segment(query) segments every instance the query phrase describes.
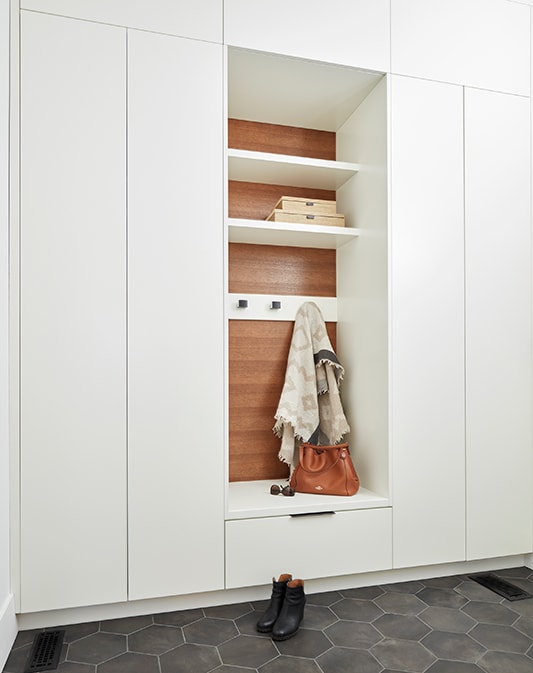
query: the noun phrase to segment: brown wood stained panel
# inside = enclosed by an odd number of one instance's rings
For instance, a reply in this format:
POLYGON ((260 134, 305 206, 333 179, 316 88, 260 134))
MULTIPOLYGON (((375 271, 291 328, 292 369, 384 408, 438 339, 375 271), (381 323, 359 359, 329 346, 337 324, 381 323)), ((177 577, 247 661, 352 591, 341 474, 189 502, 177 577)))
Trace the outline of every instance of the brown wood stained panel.
POLYGON ((229 246, 229 293, 315 296, 320 297, 336 297, 336 250, 331 250, 232 243, 229 246))
POLYGON ((228 148, 290 155, 329 160, 336 160, 336 137, 335 132, 264 123, 244 120, 228 119, 228 148))
POLYGON ((289 196, 305 198, 311 200, 321 199, 336 200, 336 194, 334 190, 328 190, 288 186, 235 181, 228 181, 228 214, 230 218, 265 220, 274 208, 279 199, 283 196, 289 196))
MULTIPOLYGON (((280 440, 272 431, 275 421, 275 416, 284 382, 288 355, 294 323, 287 321, 259 321, 229 320, 229 481, 240 481, 270 479, 275 480, 288 478, 288 466, 278 460, 280 440)), ((336 323, 326 323, 333 349, 336 349, 336 323)))

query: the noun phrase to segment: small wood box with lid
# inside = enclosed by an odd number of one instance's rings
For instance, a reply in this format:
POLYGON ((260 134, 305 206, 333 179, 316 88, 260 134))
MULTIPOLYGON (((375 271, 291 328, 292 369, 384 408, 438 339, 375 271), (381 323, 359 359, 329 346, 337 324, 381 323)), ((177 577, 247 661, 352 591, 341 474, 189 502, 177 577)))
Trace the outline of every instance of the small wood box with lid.
POLYGON ((268 221, 301 224, 311 224, 327 226, 345 227, 345 220, 344 215, 336 213, 336 201, 332 200, 300 198, 298 197, 282 196, 278 201, 270 214, 267 218, 268 221))

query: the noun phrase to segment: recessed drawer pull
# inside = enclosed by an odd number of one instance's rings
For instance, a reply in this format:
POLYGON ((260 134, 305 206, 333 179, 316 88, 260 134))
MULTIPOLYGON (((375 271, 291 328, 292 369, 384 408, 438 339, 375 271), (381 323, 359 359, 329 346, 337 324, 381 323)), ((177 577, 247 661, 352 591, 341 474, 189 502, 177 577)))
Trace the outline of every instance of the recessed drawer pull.
POLYGON ((314 516, 329 515, 333 515, 337 512, 333 511, 323 511, 319 512, 310 512, 291 514, 291 518, 300 517, 314 516))

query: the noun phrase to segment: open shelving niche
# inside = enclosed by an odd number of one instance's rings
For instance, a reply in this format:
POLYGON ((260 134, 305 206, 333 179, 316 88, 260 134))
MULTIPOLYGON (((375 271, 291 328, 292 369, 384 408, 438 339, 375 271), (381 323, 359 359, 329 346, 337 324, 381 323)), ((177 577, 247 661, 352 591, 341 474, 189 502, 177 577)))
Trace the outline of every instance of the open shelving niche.
MULTIPOLYGON (((346 216, 346 227, 302 225, 227 217, 227 242, 337 250, 337 298, 284 297, 285 311, 268 315, 268 319, 293 320, 298 305, 311 298, 320 305, 325 317, 337 321, 337 355, 347 371, 341 389, 344 408, 352 430, 346 437, 362 484, 359 492, 351 497, 298 494, 294 497, 270 496, 269 489, 276 479, 227 482, 226 520, 386 507, 390 507, 390 470, 388 416, 388 204, 387 182, 388 96, 389 85, 386 75, 351 68, 241 49, 228 48, 228 118, 335 132, 336 160, 328 160, 231 148, 227 150, 227 180, 335 190, 338 210, 346 216)), ((245 315, 236 306, 236 295, 227 292, 226 315, 228 319, 258 319, 262 311, 245 315)))

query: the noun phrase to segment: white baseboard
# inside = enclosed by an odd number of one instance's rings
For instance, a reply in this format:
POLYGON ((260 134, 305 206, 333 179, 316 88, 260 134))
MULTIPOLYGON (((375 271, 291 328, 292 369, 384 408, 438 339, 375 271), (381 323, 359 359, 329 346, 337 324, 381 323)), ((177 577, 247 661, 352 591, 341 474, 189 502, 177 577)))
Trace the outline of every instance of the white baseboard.
MULTIPOLYGON (((19 630, 53 627, 63 625, 151 614, 237 603, 264 600, 271 594, 272 585, 268 585, 195 594, 118 603, 22 614, 18 616, 19 630)), ((329 578, 305 580, 306 593, 316 593, 368 586, 459 574, 489 571, 526 565, 526 556, 519 555, 510 557, 400 569, 329 578)))
POLYGON ((529 554, 524 556, 524 565, 528 568, 533 569, 533 554, 529 554))
POLYGON ((18 629, 13 595, 9 594, 4 603, 0 608, 0 670, 3 670, 4 666, 16 637, 18 629))

